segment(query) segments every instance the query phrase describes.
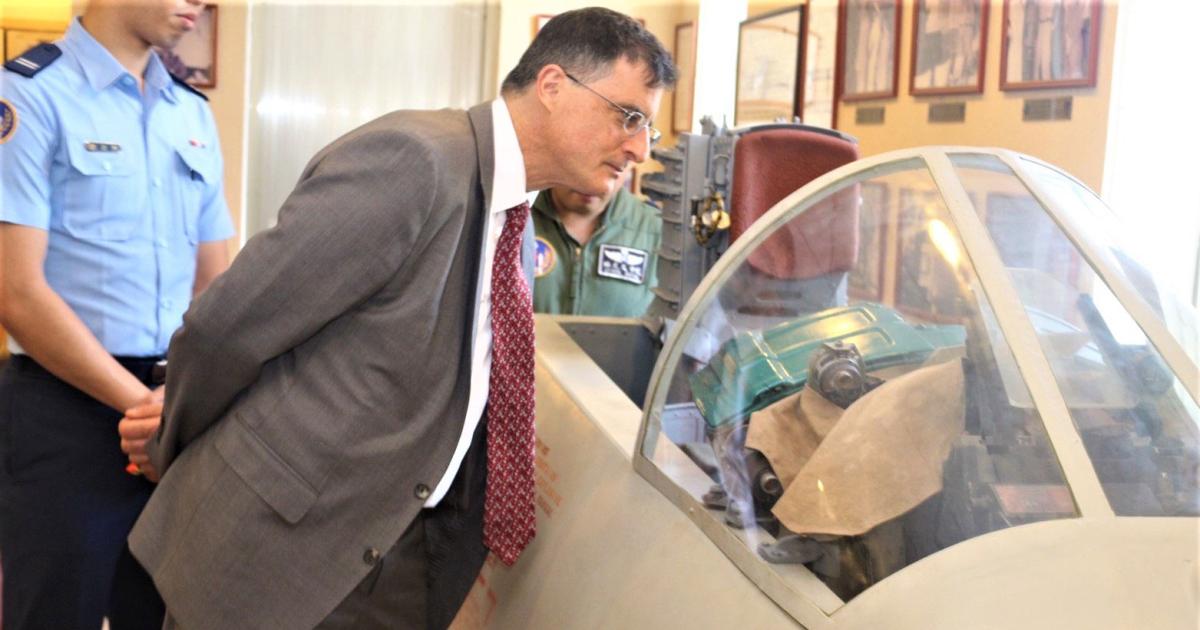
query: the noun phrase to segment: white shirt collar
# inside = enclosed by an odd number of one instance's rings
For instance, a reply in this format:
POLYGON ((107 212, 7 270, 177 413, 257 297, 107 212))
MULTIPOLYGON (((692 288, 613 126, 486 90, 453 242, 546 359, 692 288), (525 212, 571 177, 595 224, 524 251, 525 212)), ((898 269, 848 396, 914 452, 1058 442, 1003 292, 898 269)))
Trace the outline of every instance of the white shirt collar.
POLYGON ((490 213, 503 212, 523 202, 532 203, 538 191, 526 192, 526 176, 523 156, 509 111, 503 98, 499 96, 492 103, 494 158, 494 170, 491 201, 489 209, 490 213))

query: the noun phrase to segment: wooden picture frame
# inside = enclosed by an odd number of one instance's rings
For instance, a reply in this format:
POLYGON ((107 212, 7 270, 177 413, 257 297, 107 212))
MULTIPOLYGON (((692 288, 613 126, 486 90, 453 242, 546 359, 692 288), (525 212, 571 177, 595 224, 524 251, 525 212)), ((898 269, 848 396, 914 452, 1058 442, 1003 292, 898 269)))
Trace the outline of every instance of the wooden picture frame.
POLYGON ((22 54, 28 50, 42 43, 52 43, 64 37, 64 32, 48 30, 35 30, 8 28, 3 30, 3 57, 6 62, 22 54))
POLYGON ((696 61, 698 26, 694 20, 675 25, 674 52, 678 78, 673 94, 671 132, 677 134, 691 131, 693 114, 696 61))
POLYGON ((910 79, 910 94, 917 95, 977 94, 983 92, 986 61, 988 19, 990 0, 916 0, 913 12, 913 43, 910 79))
POLYGON ((170 73, 194 87, 201 88, 215 88, 217 83, 218 21, 218 7, 214 4, 205 4, 199 15, 194 29, 184 34, 177 44, 169 50, 158 48, 157 51, 170 73))
POLYGON ((771 123, 781 118, 790 121, 793 117, 803 115, 800 110, 803 99, 803 38, 805 19, 805 6, 797 5, 752 17, 740 23, 736 82, 734 126, 743 126, 755 123, 771 123))
POLYGON ((798 111, 802 123, 823 127, 834 128, 837 101, 836 84, 838 45, 839 13, 837 0, 817 2, 810 0, 805 9, 805 25, 802 41, 804 48, 801 73, 802 81, 798 111))
POLYGON ((1000 90, 1021 90, 1094 87, 1097 81, 1102 7, 1099 0, 1004 0, 1003 12, 1000 81, 1000 90))
POLYGON ((556 14, 537 14, 532 17, 531 28, 531 41, 535 38, 540 31, 556 14))
POLYGON ((839 101, 848 102, 892 98, 897 96, 901 29, 901 0, 841 0, 839 6, 837 92, 839 101))

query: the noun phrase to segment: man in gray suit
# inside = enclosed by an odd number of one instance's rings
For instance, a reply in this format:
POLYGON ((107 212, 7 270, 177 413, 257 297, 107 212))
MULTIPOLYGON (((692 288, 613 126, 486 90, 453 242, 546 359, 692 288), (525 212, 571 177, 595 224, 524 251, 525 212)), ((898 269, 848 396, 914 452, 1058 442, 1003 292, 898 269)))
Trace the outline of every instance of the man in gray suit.
POLYGON ((130 458, 163 476, 129 540, 134 554, 150 572, 168 607, 168 625, 186 628, 440 628, 450 624, 489 550, 510 564, 533 535, 533 439, 530 191, 556 186, 607 196, 630 162, 643 162, 658 132, 649 126, 676 71, 658 39, 627 17, 602 8, 563 13, 548 23, 504 82, 500 99, 463 111, 394 112, 349 133, 315 155, 280 212, 278 226, 250 240, 230 269, 191 307, 170 347, 165 407, 131 410, 121 427, 130 458))

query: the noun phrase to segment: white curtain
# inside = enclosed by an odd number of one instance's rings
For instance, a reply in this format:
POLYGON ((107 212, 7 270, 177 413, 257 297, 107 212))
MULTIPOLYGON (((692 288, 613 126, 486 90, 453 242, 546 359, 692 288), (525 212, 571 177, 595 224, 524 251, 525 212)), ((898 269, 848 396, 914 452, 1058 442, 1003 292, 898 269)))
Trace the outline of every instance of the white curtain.
POLYGON ((460 0, 454 3, 429 0, 423 4, 393 0, 330 1, 318 4, 272 0, 251 4, 246 145, 246 239, 275 223, 278 211, 310 158, 323 146, 348 131, 387 112, 402 109, 467 108, 486 99, 489 11, 486 0, 460 0))

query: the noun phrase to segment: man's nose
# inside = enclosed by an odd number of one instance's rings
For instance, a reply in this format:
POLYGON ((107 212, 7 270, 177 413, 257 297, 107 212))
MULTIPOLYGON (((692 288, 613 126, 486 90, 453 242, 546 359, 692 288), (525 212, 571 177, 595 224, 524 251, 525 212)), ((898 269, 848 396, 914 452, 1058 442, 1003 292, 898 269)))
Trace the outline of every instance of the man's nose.
POLYGON ((638 163, 644 162, 649 157, 650 149, 650 129, 647 127, 628 137, 622 147, 631 162, 638 163))

